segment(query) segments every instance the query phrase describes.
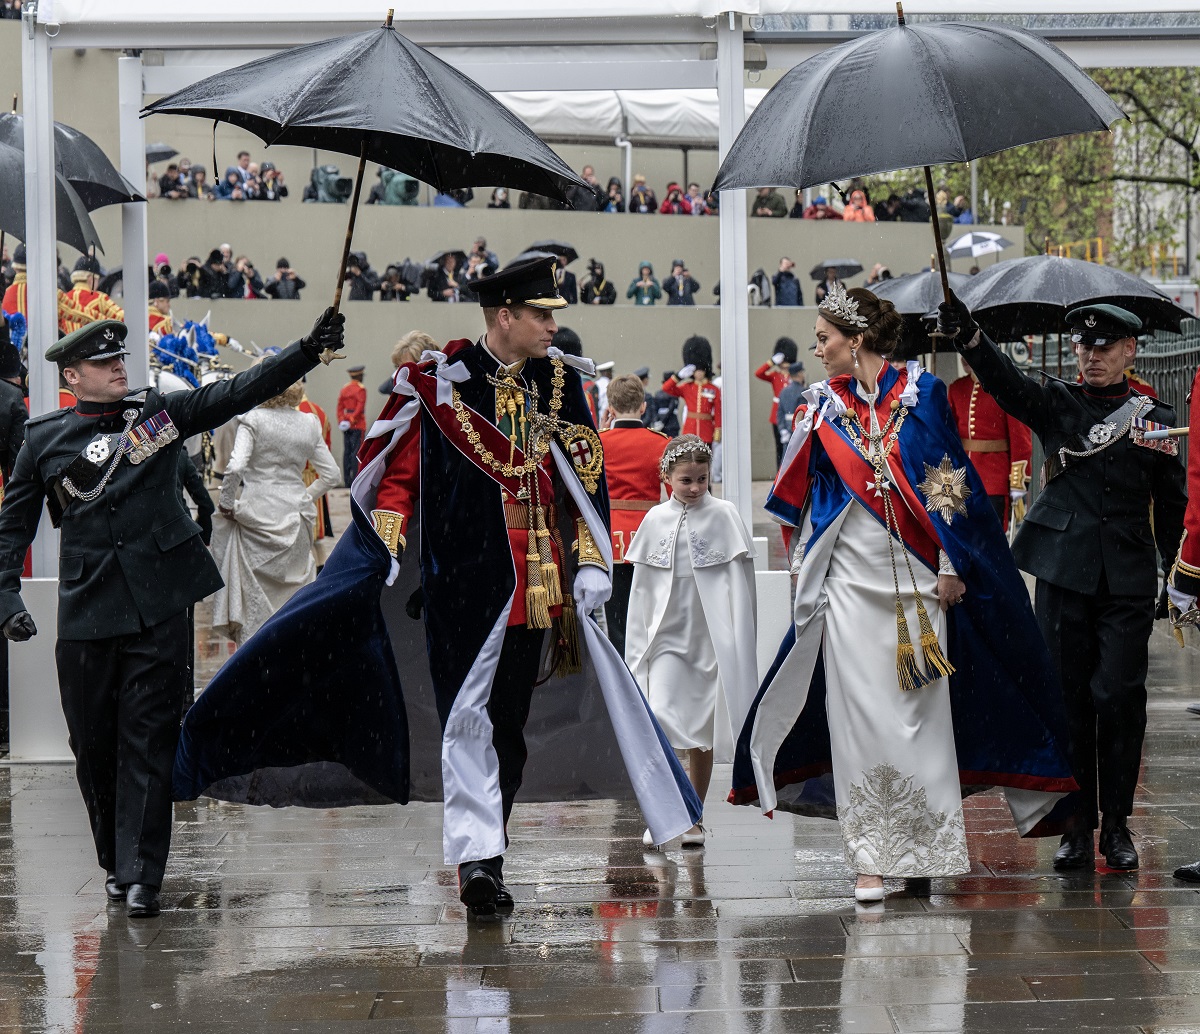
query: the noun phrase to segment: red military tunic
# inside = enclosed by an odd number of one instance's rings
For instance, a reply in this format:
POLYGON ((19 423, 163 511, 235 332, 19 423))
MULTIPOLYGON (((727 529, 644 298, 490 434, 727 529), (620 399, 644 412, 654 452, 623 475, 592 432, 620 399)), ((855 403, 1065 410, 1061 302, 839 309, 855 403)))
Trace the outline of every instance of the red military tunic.
POLYGON ((124 310, 119 306, 105 293, 91 290, 81 285, 76 285, 60 302, 59 327, 64 336, 93 322, 108 319, 124 321, 125 317, 124 310))
MULTIPOLYGON (((19 313, 28 320, 27 281, 27 274, 23 271, 18 271, 14 277, 14 282, 6 289, 0 306, 6 314, 11 315, 19 313)), ((68 314, 76 313, 68 295, 59 289, 57 293, 58 299, 60 323, 68 314)))
POLYGON ((612 427, 600 432, 605 461, 605 473, 609 492, 613 557, 615 563, 626 563, 624 557, 648 510, 660 502, 662 483, 660 473, 661 458, 670 440, 666 435, 642 426, 639 420, 616 420, 612 427))
POLYGON ((667 394, 684 399, 687 409, 686 416, 682 428, 682 433, 696 435, 709 444, 720 441, 721 415, 721 389, 707 380, 700 382, 694 379, 679 383, 673 375, 662 386, 661 390, 667 394))
POLYGON ((149 332, 160 336, 169 336, 174 334, 173 323, 170 315, 165 315, 153 306, 149 308, 148 327, 149 332))
POLYGON ((1136 374, 1131 367, 1126 372, 1127 378, 1131 386, 1141 394, 1156 399, 1159 397, 1157 392, 1151 384, 1136 374))
POLYGON ((1187 471, 1188 500, 1184 518, 1184 531, 1176 561, 1170 576, 1171 586, 1178 592, 1191 597, 1200 596, 1200 441, 1197 437, 1200 433, 1200 368, 1198 368, 1189 396, 1189 423, 1190 429, 1187 471))
POLYGON ((964 376, 950 384, 948 390, 949 405, 954 415, 959 435, 971 461, 982 480, 989 496, 1008 496, 1010 489, 1024 489, 1028 481, 1032 449, 1032 436, 1029 428, 1006 413, 972 376, 964 376))
MULTIPOLYGON (((331 426, 324 409, 304 395, 297 407, 299 411, 312 414, 316 416, 321 427, 321 433, 327 448, 331 448, 331 426)), ((328 530, 326 524, 326 515, 328 511, 328 504, 323 496, 321 501, 317 505, 317 521, 314 534, 314 540, 326 538, 328 530)), ((317 480, 318 475, 311 463, 307 462, 301 476, 306 486, 310 485, 317 480)))
POLYGON ((769 420, 770 424, 775 425, 777 421, 779 397, 783 389, 790 382, 790 374, 785 370, 769 361, 760 366, 755 372, 755 377, 771 384, 773 397, 769 420))
POLYGON ((359 381, 351 380, 340 390, 337 402, 337 419, 339 423, 348 422, 352 430, 366 431, 365 413, 367 396, 365 386, 359 381))

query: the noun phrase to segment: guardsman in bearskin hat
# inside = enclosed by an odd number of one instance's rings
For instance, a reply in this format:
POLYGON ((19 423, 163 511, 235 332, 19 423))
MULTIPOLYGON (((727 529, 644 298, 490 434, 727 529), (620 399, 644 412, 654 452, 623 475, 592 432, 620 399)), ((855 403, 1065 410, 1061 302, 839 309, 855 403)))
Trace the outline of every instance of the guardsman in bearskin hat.
POLYGON ((1140 863, 1127 824, 1138 778, 1145 726, 1148 643, 1155 617, 1167 617, 1165 597, 1156 609, 1158 553, 1168 569, 1180 542, 1186 501, 1183 470, 1174 440, 1146 437, 1175 423, 1175 411, 1132 388, 1124 372, 1133 360, 1142 323, 1133 313, 1109 303, 1075 308, 1066 316, 1083 377, 1081 383, 1026 377, 979 329, 966 307, 955 298, 939 307, 939 329, 951 337, 982 385, 1006 412, 1031 428, 1044 446, 1043 488, 1012 543, 1017 566, 1036 577, 1035 611, 1062 682, 1069 729, 1072 769, 1081 789, 1081 809, 1055 856, 1056 869, 1093 868, 1095 828, 1100 825, 1099 848, 1110 870, 1135 870, 1140 863))
POLYGON ((798 348, 796 342, 788 337, 781 337, 776 341, 774 352, 769 361, 763 364, 755 370, 755 377, 772 385, 772 403, 770 411, 770 424, 775 444, 777 468, 782 459, 783 445, 777 420, 780 394, 790 381, 789 367, 798 359, 798 348))
POLYGON ((279 394, 316 365, 323 349, 342 345, 344 318, 328 309, 309 334, 276 356, 233 378, 191 391, 163 395, 149 388, 130 394, 125 365, 127 328, 122 322, 101 319, 74 331, 47 349, 46 360, 57 363, 78 402, 29 420, 0 514, 0 630, 10 641, 23 642, 38 632, 21 596, 22 563, 39 526, 43 503, 61 534, 56 658, 62 703, 99 862, 107 874, 105 888, 110 902, 126 902, 130 917, 156 916, 171 836, 173 766, 179 730, 180 700, 191 691, 188 607, 221 587, 221 578, 177 487, 180 453, 187 437, 221 424, 279 394))
POLYGON ((683 368, 661 386, 664 393, 684 399, 687 410, 681 433, 698 435, 706 444, 720 443, 721 438, 721 390, 712 381, 714 367, 712 348, 708 340, 700 336, 692 336, 685 341, 682 348, 683 368))

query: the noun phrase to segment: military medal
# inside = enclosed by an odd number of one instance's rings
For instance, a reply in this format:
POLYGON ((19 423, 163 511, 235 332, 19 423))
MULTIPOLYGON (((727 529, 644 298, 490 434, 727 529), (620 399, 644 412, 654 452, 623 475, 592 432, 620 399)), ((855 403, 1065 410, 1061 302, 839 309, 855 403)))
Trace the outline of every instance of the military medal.
POLYGON ((109 435, 99 435, 84 449, 84 454, 89 461, 98 466, 102 464, 109 456, 111 451, 109 435))
POLYGON ((136 466, 179 437, 179 432, 164 409, 136 427, 132 427, 126 435, 125 449, 131 463, 136 466))

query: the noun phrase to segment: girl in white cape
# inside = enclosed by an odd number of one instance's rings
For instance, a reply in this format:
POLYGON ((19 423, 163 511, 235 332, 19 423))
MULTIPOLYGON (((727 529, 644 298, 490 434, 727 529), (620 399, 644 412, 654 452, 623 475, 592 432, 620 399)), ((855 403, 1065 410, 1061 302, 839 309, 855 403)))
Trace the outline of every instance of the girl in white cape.
MULTIPOLYGON (((708 790, 714 761, 728 762, 757 690, 756 605, 752 539, 732 503, 714 498, 709 491, 712 457, 711 447, 694 434, 676 437, 663 454, 660 471, 673 496, 648 511, 625 558, 635 565, 628 614, 625 658, 671 746, 687 753, 689 777, 702 803, 708 790)), ((704 844, 704 828, 699 822, 681 838, 685 848, 704 844)), ((655 846, 648 829, 642 840, 648 847, 655 846)))

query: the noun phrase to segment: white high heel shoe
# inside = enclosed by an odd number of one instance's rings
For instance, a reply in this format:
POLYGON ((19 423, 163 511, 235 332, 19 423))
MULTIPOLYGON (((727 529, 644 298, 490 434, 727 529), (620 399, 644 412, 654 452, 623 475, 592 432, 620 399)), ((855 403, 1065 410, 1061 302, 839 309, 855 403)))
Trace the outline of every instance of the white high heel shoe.
POLYGON ((681 838, 681 846, 687 848, 704 847, 706 831, 702 824, 697 823, 694 827, 683 834, 681 838))
POLYGON ((651 850, 657 850, 658 848, 654 841, 651 831, 647 828, 643 834, 642 841, 644 848, 651 850))
POLYGON ((882 884, 877 887, 860 887, 856 886, 854 891, 855 901, 862 903, 872 903, 881 902, 885 899, 886 893, 884 886, 882 884))

